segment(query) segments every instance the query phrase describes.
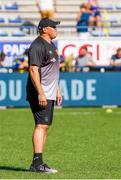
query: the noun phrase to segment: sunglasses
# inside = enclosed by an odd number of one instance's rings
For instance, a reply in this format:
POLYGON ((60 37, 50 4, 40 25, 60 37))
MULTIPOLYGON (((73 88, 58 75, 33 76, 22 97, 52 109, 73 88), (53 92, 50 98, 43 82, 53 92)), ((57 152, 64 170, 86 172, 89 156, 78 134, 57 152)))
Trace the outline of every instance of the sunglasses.
POLYGON ((51 28, 56 29, 58 27, 54 26, 50 26, 51 28))

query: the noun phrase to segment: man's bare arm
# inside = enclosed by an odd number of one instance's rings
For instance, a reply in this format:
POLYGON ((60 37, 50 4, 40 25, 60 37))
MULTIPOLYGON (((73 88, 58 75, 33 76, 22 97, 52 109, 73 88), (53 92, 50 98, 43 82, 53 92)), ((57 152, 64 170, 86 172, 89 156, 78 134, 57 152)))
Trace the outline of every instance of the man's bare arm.
POLYGON ((62 101, 62 97, 59 86, 58 87, 56 95, 56 101, 58 106, 61 105, 62 101))

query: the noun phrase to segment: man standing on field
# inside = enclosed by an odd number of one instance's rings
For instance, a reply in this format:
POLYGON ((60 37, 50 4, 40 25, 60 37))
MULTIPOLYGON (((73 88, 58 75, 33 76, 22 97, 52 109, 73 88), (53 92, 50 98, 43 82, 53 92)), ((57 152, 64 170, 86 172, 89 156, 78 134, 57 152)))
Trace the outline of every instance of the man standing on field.
POLYGON ((27 99, 29 103, 34 117, 35 123, 35 127, 33 135, 33 144, 34 154, 32 163, 30 167, 30 171, 35 172, 42 172, 55 173, 58 171, 49 167, 43 162, 43 158, 42 156, 43 152, 43 148, 46 141, 47 132, 48 128, 52 123, 53 117, 54 102, 56 101, 58 106, 59 105, 60 105, 62 101, 62 97, 59 88, 58 84, 59 78, 59 64, 57 52, 56 48, 52 41, 52 39, 56 38, 57 34, 57 31, 56 26, 61 23, 60 22, 51 20, 47 18, 43 18, 39 23, 38 29, 40 34, 32 43, 29 49, 28 55, 29 61, 29 74, 27 84, 27 99))

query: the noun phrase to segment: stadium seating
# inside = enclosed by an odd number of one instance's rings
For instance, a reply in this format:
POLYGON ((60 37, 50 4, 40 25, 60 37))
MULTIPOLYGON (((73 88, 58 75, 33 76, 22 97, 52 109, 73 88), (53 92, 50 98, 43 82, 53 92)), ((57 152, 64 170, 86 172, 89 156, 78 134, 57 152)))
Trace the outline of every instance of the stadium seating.
POLYGON ((19 16, 16 17, 8 18, 8 22, 11 23, 22 23, 23 21, 21 17, 19 16))
POLYGON ((110 29, 109 32, 109 36, 118 37, 120 37, 121 35, 121 30, 120 29, 116 30, 118 29, 110 29))
POLYGON ((0 23, 4 23, 5 21, 6 20, 2 17, 0 17, 0 23))
MULTIPOLYGON (((0 1, 0 21, 1 29, 8 32, 8 34, 11 34, 11 29, 15 30, 15 31, 20 29, 24 21, 25 22, 30 22, 37 26, 39 21, 41 17, 35 0, 8 0, 4 1, 0 1)), ((61 21, 61 25, 58 29, 59 31, 59 35, 63 35, 68 33, 69 35, 74 36, 77 34, 76 31, 76 18, 77 14, 79 11, 79 5, 83 3, 88 1, 86 0, 60 0, 56 0, 55 7, 55 17, 56 19, 61 21)), ((108 1, 104 0, 97 0, 99 1, 99 5, 101 9, 102 20, 103 24, 110 26, 115 28, 116 26, 120 27, 121 23, 121 19, 120 15, 121 11, 121 2, 120 4, 118 0, 112 0, 108 1)), ((95 31, 95 32, 90 34, 94 35, 99 33, 95 31)), ((110 33, 108 34, 112 36, 110 33)))
POLYGON ((101 9, 109 10, 113 10, 113 5, 109 4, 105 5, 101 5, 100 8, 101 9))
POLYGON ((18 10, 18 5, 15 3, 9 3, 11 4, 6 4, 5 7, 6 10, 18 10))
POLYGON ((100 37, 105 35, 103 31, 104 30, 94 30, 96 31, 93 31, 92 30, 91 35, 95 37, 100 37))
POLYGON ((116 7, 117 10, 121 10, 121 4, 117 4, 116 7))
MULTIPOLYGON (((74 35, 75 35, 76 29, 74 29, 74 28, 76 24, 76 18, 77 14, 79 11, 79 7, 81 3, 86 2, 88 2, 84 0, 84 1, 79 0, 81 1, 75 0, 76 1, 70 0, 66 1, 62 0, 57 0, 56 3, 56 16, 58 20, 61 20, 61 25, 60 32, 64 32, 65 34, 69 32, 74 35), (65 27, 65 28, 62 27, 66 26, 65 27), (72 7, 73 5, 73 9, 72 7), (71 30, 68 30, 69 29, 71 30)), ((119 4, 118 0, 112 0, 108 1, 102 0, 98 0, 102 17, 102 23, 110 29, 109 26, 113 27, 120 26, 121 24, 121 19, 120 15, 121 11, 121 4, 119 4)), ((93 33, 90 34, 96 36, 99 35, 103 36, 102 35, 104 34, 99 31, 96 31, 93 33)), ((118 36, 119 34, 119 33, 117 34, 118 36)), ((113 36, 110 34, 109 34, 109 35, 113 36)), ((117 31, 115 32, 117 33, 117 31)))
POLYGON ((5 1, 0 1, 0 25, 2 30, 8 32, 9 35, 11 35, 12 31, 19 31, 20 28, 23 23, 27 21, 31 22, 36 25, 37 25, 39 20, 40 20, 40 15, 37 8, 35 0, 14 0, 16 1, 11 0, 7 0, 5 1))
POLYGON ((12 36, 17 37, 22 37, 26 35, 23 31, 17 30, 18 31, 14 31, 12 34, 12 36))
POLYGON ((8 34, 8 33, 2 30, 0 30, 0 36, 4 37, 9 35, 8 34))

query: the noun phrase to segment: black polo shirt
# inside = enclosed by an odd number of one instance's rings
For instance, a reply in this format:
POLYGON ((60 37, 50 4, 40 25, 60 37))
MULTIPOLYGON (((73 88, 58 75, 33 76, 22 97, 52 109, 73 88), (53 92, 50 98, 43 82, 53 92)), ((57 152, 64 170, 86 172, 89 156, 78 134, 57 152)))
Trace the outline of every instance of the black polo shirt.
MULTIPOLYGON (((41 37, 40 36, 36 38, 31 45, 28 52, 28 60, 29 66, 31 65, 35 65, 39 67, 40 79, 43 89, 47 99, 50 100, 56 100, 56 94, 58 86, 59 74, 59 64, 57 51, 55 46, 53 42, 49 43, 41 37)), ((36 99, 37 97, 37 92, 33 84, 29 73, 27 84, 27 100, 32 99, 36 99)))

